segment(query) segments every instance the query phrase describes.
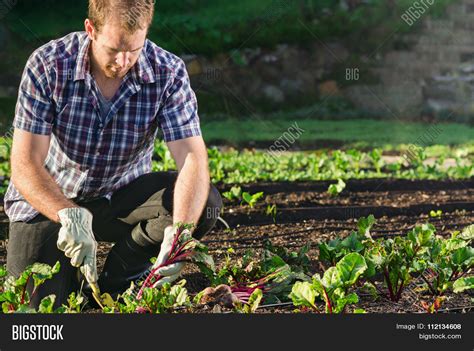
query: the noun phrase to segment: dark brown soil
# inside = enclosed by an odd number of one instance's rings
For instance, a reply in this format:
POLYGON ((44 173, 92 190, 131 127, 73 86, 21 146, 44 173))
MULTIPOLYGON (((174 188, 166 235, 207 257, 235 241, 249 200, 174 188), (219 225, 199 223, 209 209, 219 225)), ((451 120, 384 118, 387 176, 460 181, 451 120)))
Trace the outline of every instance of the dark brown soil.
POLYGON ((432 210, 440 210, 444 212, 452 212, 456 210, 474 210, 474 188, 465 188, 463 189, 438 190, 376 191, 344 191, 337 196, 331 196, 325 191, 310 191, 276 192, 264 195, 252 208, 244 202, 224 198, 224 210, 223 218, 227 220, 230 225, 245 224, 262 224, 274 222, 272 215, 266 213, 266 209, 271 205, 276 205, 276 217, 278 222, 285 223, 313 219, 344 219, 356 218, 373 214, 378 217, 387 216, 398 216, 402 215, 415 216, 428 213, 432 210))
POLYGON ((281 208, 308 206, 388 206, 399 207, 417 204, 432 204, 434 208, 437 204, 444 203, 469 201, 474 198, 474 189, 463 189, 465 190, 435 191, 414 191, 408 192, 396 191, 344 193, 344 190, 339 196, 334 197, 325 192, 307 192, 279 193, 266 196, 263 204, 257 204, 257 208, 269 204, 275 204, 281 208))
MULTIPOLYGON (((219 221, 216 226, 202 241, 207 245, 217 264, 222 263, 228 248, 234 248, 236 260, 248 249, 260 249, 266 237, 276 245, 297 249, 308 243, 312 246, 309 252, 312 273, 320 272, 322 268, 317 260, 318 251, 317 247, 320 242, 340 236, 345 236, 355 229, 359 215, 353 207, 340 219, 320 218, 311 218, 283 223, 273 223, 271 217, 268 224, 259 224, 251 219, 235 225, 228 229, 219 221)), ((249 213, 264 213, 267 204, 277 204, 277 208, 290 208, 306 206, 326 207, 329 211, 332 207, 362 205, 375 207, 380 206, 405 207, 410 205, 427 204, 436 209, 440 205, 456 201, 474 203, 474 188, 467 189, 402 191, 352 192, 348 191, 335 198, 329 196, 326 192, 302 191, 288 193, 276 192, 269 194, 253 209, 225 199, 225 208, 222 216, 225 220, 234 213, 245 215, 249 213)), ((460 230, 474 222, 474 210, 457 210, 450 212, 444 212, 440 218, 430 218, 427 213, 420 214, 383 216, 378 219, 371 233, 377 237, 388 237, 405 234, 418 223, 430 222, 435 226, 438 235, 449 236, 454 230, 460 230)), ((420 282, 414 281, 407 288, 400 301, 396 303, 389 301, 382 297, 374 301, 370 295, 359 291, 360 303, 356 306, 370 312, 424 312, 420 301, 432 302, 432 297, 418 290, 420 282)), ((195 266, 187 265, 183 277, 187 282, 186 286, 190 294, 195 294, 210 284, 195 266)), ((472 298, 469 294, 448 294, 441 308, 454 312, 465 312, 471 310, 472 298)), ((100 243, 98 253, 98 267, 100 273, 111 244, 100 243)), ((277 306, 258 309, 262 313, 288 313, 294 310, 294 306, 277 306)), ((227 310, 217 307, 202 307, 193 313, 224 312, 227 310)), ((0 264, 6 264, 6 240, 0 242, 0 264)), ((350 307, 349 312, 355 307, 350 307)))

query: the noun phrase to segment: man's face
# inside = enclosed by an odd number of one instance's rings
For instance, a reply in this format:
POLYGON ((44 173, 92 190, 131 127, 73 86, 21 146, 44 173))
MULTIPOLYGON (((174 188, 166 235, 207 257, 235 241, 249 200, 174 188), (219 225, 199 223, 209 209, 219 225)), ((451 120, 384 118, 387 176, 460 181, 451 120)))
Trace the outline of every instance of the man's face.
POLYGON ((124 77, 131 67, 137 62, 145 41, 147 33, 146 29, 140 30, 139 28, 135 33, 131 34, 122 29, 117 21, 111 20, 104 24, 99 33, 96 31, 89 20, 89 27, 86 19, 86 30, 93 42, 92 43, 93 56, 98 67, 108 78, 120 78, 124 77))

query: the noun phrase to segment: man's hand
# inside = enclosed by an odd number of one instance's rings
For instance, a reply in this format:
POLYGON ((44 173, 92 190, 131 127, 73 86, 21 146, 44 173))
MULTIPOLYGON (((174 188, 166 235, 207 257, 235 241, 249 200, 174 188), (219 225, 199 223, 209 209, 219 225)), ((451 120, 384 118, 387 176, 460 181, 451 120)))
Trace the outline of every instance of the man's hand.
POLYGON ((59 232, 57 246, 60 250, 64 251, 66 257, 71 258, 71 266, 79 267, 82 273, 91 285, 96 284, 98 279, 96 261, 97 244, 92 229, 92 221, 93 217, 90 211, 85 208, 78 207, 72 208, 65 208, 57 212, 60 222, 62 226, 59 232))
MULTIPOLYGON (((165 263, 168 258, 174 239, 176 236, 177 226, 172 225, 165 227, 164 234, 164 238, 157 258, 155 263, 152 268, 155 268, 165 263)), ((165 283, 170 283, 176 280, 184 267, 185 264, 182 262, 178 262, 159 268, 156 273, 164 277, 152 286, 155 288, 160 287, 165 283)))

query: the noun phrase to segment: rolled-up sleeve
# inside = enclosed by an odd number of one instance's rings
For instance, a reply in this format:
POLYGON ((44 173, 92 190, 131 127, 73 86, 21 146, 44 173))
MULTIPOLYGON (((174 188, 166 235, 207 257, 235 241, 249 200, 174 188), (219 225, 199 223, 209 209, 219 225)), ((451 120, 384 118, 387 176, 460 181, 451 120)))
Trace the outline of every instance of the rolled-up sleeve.
POLYGON ((184 62, 179 59, 176 67, 173 82, 165 95, 166 99, 163 104, 158 113, 158 122, 163 133, 163 137, 165 142, 173 141, 201 135, 200 120, 199 121, 197 100, 195 94, 190 85, 190 80, 184 62))
POLYGON ((39 52, 35 52, 29 58, 24 70, 20 84, 14 119, 13 123, 13 127, 18 128, 36 134, 50 135, 52 131, 52 127, 54 115, 54 105, 51 98, 51 90, 49 84, 51 77, 49 77, 49 72, 43 58, 39 52))

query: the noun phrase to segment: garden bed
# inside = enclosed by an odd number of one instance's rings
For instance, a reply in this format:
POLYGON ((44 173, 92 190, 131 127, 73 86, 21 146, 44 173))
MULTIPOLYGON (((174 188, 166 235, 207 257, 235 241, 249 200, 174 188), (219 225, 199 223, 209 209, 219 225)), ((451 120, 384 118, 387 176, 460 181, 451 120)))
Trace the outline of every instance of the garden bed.
MULTIPOLYGON (((319 260, 319 244, 340 237, 347 237, 357 226, 357 218, 373 213, 377 220, 371 231, 372 238, 392 238, 404 236, 418 225, 429 222, 435 227, 437 236, 449 238, 453 231, 459 231, 474 223, 474 192, 471 181, 462 182, 456 181, 433 182, 429 181, 378 181, 378 191, 367 190, 377 184, 375 180, 348 181, 345 191, 337 196, 330 196, 327 192, 327 186, 332 182, 301 182, 290 184, 265 183, 259 187, 255 184, 241 186, 244 191, 264 191, 264 196, 251 207, 239 201, 224 199, 224 210, 222 217, 231 225, 230 230, 220 221, 201 242, 207 246, 218 267, 223 265, 230 248, 237 259, 241 258, 249 249, 261 252, 267 239, 273 244, 295 251, 309 244, 308 256, 311 274, 324 272, 328 267, 319 260), (275 218, 266 214, 264 209, 271 204, 276 204, 277 212, 275 218), (430 215, 430 210, 443 210, 430 215)), ((397 313, 422 313, 426 311, 422 304, 433 304, 433 296, 420 288, 423 282, 416 277, 405 288, 399 301, 390 301, 383 296, 377 299, 356 287, 354 291, 360 296, 357 305, 349 305, 345 312, 352 312, 359 307, 370 313, 392 312, 397 313)), ((440 312, 459 313, 472 311, 472 292, 456 294, 447 290, 440 312)), ((182 276, 186 281, 186 288, 191 297, 210 285, 210 280, 194 265, 187 265, 182 276)), ((255 313, 292 313, 296 308, 291 302, 272 304, 262 304, 255 313)), ((191 310, 182 309, 194 313, 231 312, 231 309, 217 305, 195 307, 191 310)), ((98 257, 98 268, 100 273, 112 244, 99 242, 98 257)), ((6 240, 1 240, 0 245, 0 264, 6 264, 6 240)), ((101 310, 86 308, 84 312, 95 313, 101 310)), ((220 187, 221 192, 226 191, 231 187, 220 187)), ((324 305, 319 302, 319 308, 324 309, 324 305)))
MULTIPOLYGON (((438 210, 442 212, 452 212, 458 210, 474 211, 474 187, 471 180, 465 181, 436 181, 420 180, 416 181, 404 180, 349 180, 344 190, 337 196, 330 195, 327 190, 331 182, 295 182, 293 186, 289 183, 263 183, 260 188, 255 184, 241 185, 241 191, 251 193, 263 192, 263 201, 257 201, 253 207, 243 206, 237 201, 224 198, 224 219, 232 226, 239 224, 266 224, 274 222, 274 217, 266 214, 266 207, 276 205, 275 220, 282 224, 311 219, 341 219, 356 218, 372 214, 377 217, 388 216, 417 216, 423 214, 427 214, 432 210, 438 210)), ((221 192, 229 191, 231 187, 223 186, 221 192)))

